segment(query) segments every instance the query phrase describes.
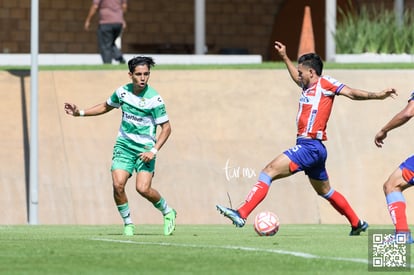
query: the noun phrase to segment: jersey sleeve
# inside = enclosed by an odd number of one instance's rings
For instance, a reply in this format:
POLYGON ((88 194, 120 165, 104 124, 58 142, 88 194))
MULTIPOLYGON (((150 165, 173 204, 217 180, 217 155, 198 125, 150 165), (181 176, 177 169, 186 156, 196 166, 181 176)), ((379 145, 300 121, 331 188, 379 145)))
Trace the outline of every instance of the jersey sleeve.
POLYGON ((163 100, 161 96, 158 95, 155 101, 154 100, 155 103, 152 109, 152 115, 154 119, 156 125, 158 125, 167 122, 169 119, 167 114, 165 105, 163 100))
POLYGON ((107 104, 115 108, 119 108, 121 105, 121 100, 119 94, 120 92, 118 88, 107 100, 107 104))
POLYGON ((409 103, 411 101, 414 100, 414 92, 413 90, 408 100, 409 103))
POLYGON ((341 90, 341 89, 346 85, 341 82, 329 76, 323 76, 321 82, 322 88, 335 94, 336 95, 338 95, 341 90))

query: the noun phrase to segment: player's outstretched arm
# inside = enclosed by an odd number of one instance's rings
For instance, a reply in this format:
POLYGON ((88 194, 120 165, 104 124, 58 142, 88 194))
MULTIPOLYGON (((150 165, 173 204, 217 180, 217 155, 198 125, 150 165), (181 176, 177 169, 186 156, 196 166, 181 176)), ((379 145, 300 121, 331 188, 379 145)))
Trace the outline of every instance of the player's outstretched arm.
POLYGON ((344 87, 343 87, 339 94, 347 97, 353 100, 371 100, 375 99, 378 100, 382 100, 389 97, 394 98, 398 96, 397 91, 393 88, 388 88, 383 90, 379 92, 368 92, 363 90, 351 88, 347 86, 346 86, 344 87))
POLYGON ((296 67, 287 55, 286 50, 286 46, 280 42, 279 41, 275 41, 274 48, 275 46, 276 51, 281 58, 285 64, 293 81, 299 86, 301 87, 301 83, 299 80, 299 73, 296 67))
POLYGON ((84 110, 80 110, 77 105, 70 103, 66 103, 64 104, 64 108, 65 112, 69 115, 76 116, 95 116, 103 114, 108 112, 112 110, 114 107, 110 106, 106 102, 99 104, 84 110))
POLYGON ((398 113, 383 127, 381 129, 376 135, 374 141, 377 147, 382 147, 383 143, 384 143, 383 140, 387 137, 387 133, 393 129, 397 128, 401 126, 410 120, 414 115, 414 101, 410 100, 406 107, 398 113))

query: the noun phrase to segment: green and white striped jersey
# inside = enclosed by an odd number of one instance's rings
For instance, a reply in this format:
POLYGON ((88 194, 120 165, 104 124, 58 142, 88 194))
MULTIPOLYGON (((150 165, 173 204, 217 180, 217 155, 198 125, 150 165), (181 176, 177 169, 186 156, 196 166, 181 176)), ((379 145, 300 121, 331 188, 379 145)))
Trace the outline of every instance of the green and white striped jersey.
POLYGON ((113 107, 117 108, 121 107, 122 113, 122 119, 117 138, 117 143, 122 143, 133 149, 142 149, 142 147, 148 149, 152 148, 156 141, 156 129, 157 125, 167 122, 169 120, 162 97, 154 89, 148 85, 146 87, 141 93, 137 95, 133 94, 133 84, 131 83, 120 87, 107 99, 107 104, 113 107))

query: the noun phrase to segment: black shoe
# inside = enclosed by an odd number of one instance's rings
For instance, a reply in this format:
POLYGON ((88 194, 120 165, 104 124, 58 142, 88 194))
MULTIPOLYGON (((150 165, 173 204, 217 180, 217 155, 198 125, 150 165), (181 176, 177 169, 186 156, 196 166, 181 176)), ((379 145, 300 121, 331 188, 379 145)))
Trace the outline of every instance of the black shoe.
POLYGON ((361 232, 365 232, 369 226, 367 222, 360 220, 357 227, 352 227, 351 231, 349 235, 351 236, 360 235, 361 232))
POLYGON ((116 61, 117 61, 121 64, 125 64, 126 62, 124 58, 123 57, 122 55, 120 58, 116 59, 116 61))

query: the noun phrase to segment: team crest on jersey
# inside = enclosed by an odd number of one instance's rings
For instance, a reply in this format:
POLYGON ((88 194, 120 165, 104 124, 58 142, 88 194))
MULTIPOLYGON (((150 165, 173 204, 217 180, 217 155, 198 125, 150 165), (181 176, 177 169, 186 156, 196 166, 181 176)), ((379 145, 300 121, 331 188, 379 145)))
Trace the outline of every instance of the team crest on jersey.
POLYGON ((141 107, 144 107, 146 103, 146 102, 145 98, 141 98, 138 104, 140 108, 141 107))
POLYGON ((311 88, 309 88, 305 90, 304 89, 303 94, 305 94, 307 96, 314 96, 316 93, 315 89, 311 88))

